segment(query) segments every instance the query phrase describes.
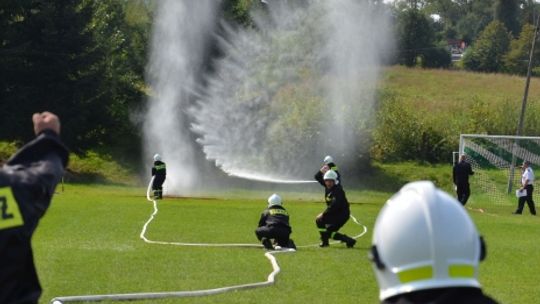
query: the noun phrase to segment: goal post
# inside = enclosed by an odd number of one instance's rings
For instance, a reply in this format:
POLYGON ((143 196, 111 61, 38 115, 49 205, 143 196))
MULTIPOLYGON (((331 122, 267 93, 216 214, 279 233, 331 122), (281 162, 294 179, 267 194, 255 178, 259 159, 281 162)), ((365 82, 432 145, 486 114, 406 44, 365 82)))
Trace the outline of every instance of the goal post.
POLYGON ((496 135, 474 134, 461 134, 459 144, 459 155, 465 154, 467 159, 473 167, 475 174, 471 180, 471 187, 478 190, 485 195, 496 202, 509 202, 510 196, 512 189, 519 185, 521 174, 515 171, 515 167, 520 164, 525 160, 530 161, 533 167, 540 165, 540 137, 528 136, 496 135))

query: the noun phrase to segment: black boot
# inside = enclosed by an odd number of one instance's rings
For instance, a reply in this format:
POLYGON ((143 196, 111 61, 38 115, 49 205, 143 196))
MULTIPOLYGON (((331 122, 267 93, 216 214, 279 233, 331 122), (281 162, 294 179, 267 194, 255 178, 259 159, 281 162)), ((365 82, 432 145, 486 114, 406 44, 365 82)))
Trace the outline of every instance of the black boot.
POLYGON ((291 239, 290 238, 286 247, 293 249, 297 250, 296 249, 296 246, 293 240, 291 239))
POLYGON ((270 239, 266 238, 263 238, 262 237, 261 242, 263 245, 265 249, 269 250, 273 250, 274 248, 272 244, 270 239))
POLYGON ((352 238, 345 235, 345 236, 347 239, 345 242, 347 247, 349 248, 353 248, 356 243, 356 240, 352 238))
POLYGON ((345 245, 349 248, 353 248, 356 243, 356 240, 347 236, 343 234, 337 233, 334 234, 334 238, 335 240, 339 240, 342 242, 347 244, 345 245))
POLYGON ((320 247, 328 247, 329 245, 329 236, 327 232, 322 232, 320 233, 321 237, 321 242, 319 246, 320 247))

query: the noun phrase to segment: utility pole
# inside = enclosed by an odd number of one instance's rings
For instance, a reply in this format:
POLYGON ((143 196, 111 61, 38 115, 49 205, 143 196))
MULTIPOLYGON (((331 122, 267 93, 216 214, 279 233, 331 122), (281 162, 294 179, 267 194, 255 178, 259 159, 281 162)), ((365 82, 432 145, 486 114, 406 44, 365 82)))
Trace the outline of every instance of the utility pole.
MULTIPOLYGON (((532 45, 530 50, 528 67, 525 88, 519 120, 516 136, 521 136, 523 131, 523 127, 526 107, 528 96, 533 63, 535 47, 539 29, 540 21, 540 14, 536 19, 534 34, 532 41, 532 45)), ((508 194, 512 193, 512 187, 514 176, 515 171, 516 159, 515 153, 517 149, 517 139, 513 142, 512 155, 512 160, 511 164, 509 177, 508 182, 508 194)))

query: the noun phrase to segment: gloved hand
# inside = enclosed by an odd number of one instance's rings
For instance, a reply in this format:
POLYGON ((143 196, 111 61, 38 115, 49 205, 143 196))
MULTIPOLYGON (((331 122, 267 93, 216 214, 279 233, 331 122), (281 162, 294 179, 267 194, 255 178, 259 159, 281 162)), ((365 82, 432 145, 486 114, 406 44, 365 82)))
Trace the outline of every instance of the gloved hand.
POLYGON ((324 165, 320 170, 321 173, 325 174, 330 168, 329 169, 328 165, 324 165))
POLYGON ((54 114, 50 112, 43 112, 41 113, 37 113, 33 114, 32 119, 34 126, 34 131, 36 135, 40 134, 43 131, 47 129, 54 131, 58 136, 60 133, 60 122, 58 117, 54 114))

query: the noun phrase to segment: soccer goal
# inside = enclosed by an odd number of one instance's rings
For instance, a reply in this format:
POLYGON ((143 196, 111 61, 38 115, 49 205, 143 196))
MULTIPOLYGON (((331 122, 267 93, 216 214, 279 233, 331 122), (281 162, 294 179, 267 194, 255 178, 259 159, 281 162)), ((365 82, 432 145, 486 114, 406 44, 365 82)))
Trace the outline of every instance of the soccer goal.
MULTIPOLYGON (((485 196, 498 204, 515 204, 515 196, 512 194, 513 190, 520 186, 520 181, 521 175, 520 166, 524 160, 530 161, 534 169, 540 165, 540 137, 522 136, 494 135, 470 134, 460 134, 459 154, 465 154, 467 159, 471 164, 476 174, 470 179, 472 193, 485 196)), ((458 154, 454 152, 453 156, 454 164, 457 160, 458 154)))

